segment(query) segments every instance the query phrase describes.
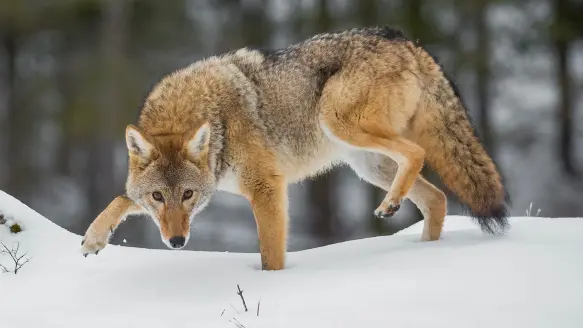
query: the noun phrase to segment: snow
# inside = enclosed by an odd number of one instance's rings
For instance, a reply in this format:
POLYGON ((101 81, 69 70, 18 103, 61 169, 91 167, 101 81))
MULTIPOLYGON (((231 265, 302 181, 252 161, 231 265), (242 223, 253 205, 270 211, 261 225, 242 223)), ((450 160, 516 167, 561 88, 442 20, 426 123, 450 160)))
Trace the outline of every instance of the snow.
MULTIPOLYGON (((506 236, 490 236, 482 234, 468 217, 447 216, 442 240, 435 242, 419 242, 422 225, 417 224, 392 236, 362 239, 289 254, 287 270, 277 272, 259 271, 259 254, 153 250, 109 245, 97 256, 82 257, 79 250, 81 237, 66 231, 5 193, 0 192, 0 211, 10 215, 23 227, 23 233, 12 235, 5 226, 0 226, 0 240, 9 246, 17 240, 33 259, 16 275, 9 273, 0 274, 0 328, 40 327, 100 327, 236 327, 236 321, 248 328, 271 327, 557 327, 580 327, 583 320, 583 256, 583 219, 573 218, 558 219, 517 217, 511 219, 513 226, 506 236), (245 313, 237 292, 237 283, 241 286, 249 311, 245 313), (261 312, 256 313, 259 300, 261 312)), ((6 255, 0 255, 0 263, 9 266, 10 262, 6 255)))

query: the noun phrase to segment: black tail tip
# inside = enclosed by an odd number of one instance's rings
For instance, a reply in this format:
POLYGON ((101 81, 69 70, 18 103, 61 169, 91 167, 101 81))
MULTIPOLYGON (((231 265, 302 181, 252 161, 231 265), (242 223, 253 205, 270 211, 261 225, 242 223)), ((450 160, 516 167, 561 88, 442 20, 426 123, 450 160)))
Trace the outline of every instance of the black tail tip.
POLYGON ((505 205, 501 205, 501 206, 493 208, 487 213, 471 213, 471 216, 476 220, 479 225, 481 230, 489 234, 495 235, 499 235, 503 234, 510 226, 509 222, 507 218, 508 214, 508 211, 505 205))

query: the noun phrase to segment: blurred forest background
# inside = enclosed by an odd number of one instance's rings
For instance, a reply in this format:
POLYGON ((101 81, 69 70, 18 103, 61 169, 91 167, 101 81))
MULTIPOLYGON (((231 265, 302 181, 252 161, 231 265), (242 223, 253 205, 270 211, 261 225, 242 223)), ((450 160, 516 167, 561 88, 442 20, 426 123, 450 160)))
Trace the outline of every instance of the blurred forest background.
MULTIPOLYGON (((124 188, 127 156, 123 135, 127 124, 136 122, 142 100, 160 77, 204 57, 246 46, 281 48, 317 33, 362 26, 388 24, 404 30, 406 35, 437 55, 459 87, 483 142, 500 166, 513 201, 512 215, 523 215, 532 202, 532 213, 550 217, 583 216, 583 0, 476 0, 472 1, 452 0, 170 0, 0 0, 0 187, 66 229, 82 234, 94 218, 124 188)), ((291 251, 357 238, 391 234, 422 218, 410 201, 394 218, 383 222, 371 214, 385 194, 360 180, 346 167, 322 177, 291 186, 291 251)), ((219 192, 209 207, 198 217, 188 249, 249 252, 258 250, 255 225, 248 203, 239 197, 219 192)), ((157 228, 149 219, 135 218, 122 225, 112 242, 142 247, 163 248, 157 228)), ((453 197, 449 205, 450 215, 463 213, 453 197)), ((427 169, 431 181, 438 181, 427 169)))

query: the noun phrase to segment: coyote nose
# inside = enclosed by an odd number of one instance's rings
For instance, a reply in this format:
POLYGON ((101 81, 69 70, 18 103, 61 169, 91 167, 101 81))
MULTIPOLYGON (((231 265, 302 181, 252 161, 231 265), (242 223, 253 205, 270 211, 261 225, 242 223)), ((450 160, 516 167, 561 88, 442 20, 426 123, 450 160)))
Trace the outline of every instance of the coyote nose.
POLYGON ((172 247, 176 249, 176 248, 180 248, 184 246, 185 242, 185 237, 179 236, 175 236, 171 238, 170 237, 169 241, 172 247))

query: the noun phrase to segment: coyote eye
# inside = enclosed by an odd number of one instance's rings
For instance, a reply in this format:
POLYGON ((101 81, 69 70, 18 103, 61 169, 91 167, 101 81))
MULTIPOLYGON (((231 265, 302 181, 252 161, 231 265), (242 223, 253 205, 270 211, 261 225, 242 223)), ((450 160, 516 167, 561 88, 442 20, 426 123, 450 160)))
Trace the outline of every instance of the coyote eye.
POLYGON ((193 191, 191 190, 186 190, 183 195, 183 200, 187 200, 191 198, 193 195, 193 191))
POLYGON ((159 202, 163 202, 164 200, 164 199, 161 193, 157 191, 155 192, 153 192, 152 195, 153 199, 159 202))

